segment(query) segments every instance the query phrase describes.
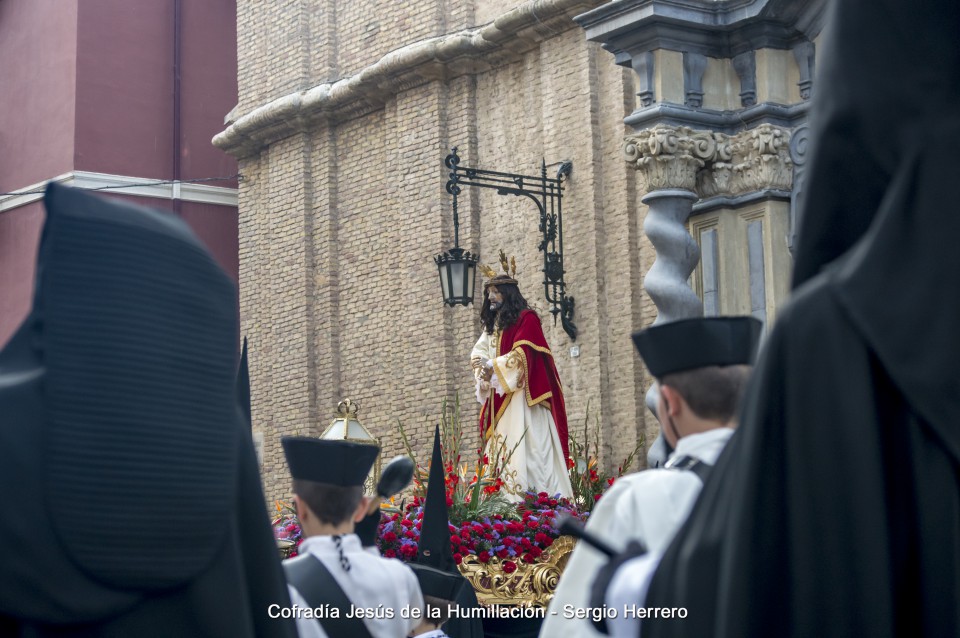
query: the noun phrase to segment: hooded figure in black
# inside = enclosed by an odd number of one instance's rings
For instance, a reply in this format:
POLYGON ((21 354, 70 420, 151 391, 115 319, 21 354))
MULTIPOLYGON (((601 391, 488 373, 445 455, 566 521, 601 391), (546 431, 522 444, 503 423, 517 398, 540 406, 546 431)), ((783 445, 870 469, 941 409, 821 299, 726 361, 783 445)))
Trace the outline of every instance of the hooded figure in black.
MULTIPOLYGON (((436 572, 449 575, 447 583, 459 578, 463 586, 456 588, 457 597, 450 599, 463 610, 478 608, 478 601, 474 589, 460 573, 456 565, 451 547, 449 521, 439 427, 436 428, 422 522, 418 556, 416 562, 410 565, 419 578, 423 578, 423 567, 428 572, 436 572)), ((452 638, 483 638, 484 630, 479 615, 465 611, 461 617, 455 616, 445 623, 445 632, 452 638)), ((438 578, 436 574, 428 574, 427 579, 433 582, 438 578)), ((443 597, 424 591, 425 596, 443 597)))
POLYGON ((0 355, 0 502, 5 503, 0 521, 0 636, 240 637, 296 635, 291 621, 269 619, 268 606, 290 604, 267 516, 248 423, 238 403, 236 357, 237 334, 235 286, 179 218, 51 185, 45 196, 47 218, 41 238, 33 309, 0 355))
POLYGON ((800 223, 792 299, 770 335, 745 401, 740 428, 725 450, 687 522, 665 554, 652 581, 645 607, 687 607, 685 620, 643 620, 643 638, 673 636, 740 638, 759 636, 872 636, 960 636, 960 335, 960 250, 948 244, 960 236, 956 198, 960 158, 960 4, 953 0, 843 0, 835 3, 822 56, 811 122, 814 134, 808 186, 800 223))

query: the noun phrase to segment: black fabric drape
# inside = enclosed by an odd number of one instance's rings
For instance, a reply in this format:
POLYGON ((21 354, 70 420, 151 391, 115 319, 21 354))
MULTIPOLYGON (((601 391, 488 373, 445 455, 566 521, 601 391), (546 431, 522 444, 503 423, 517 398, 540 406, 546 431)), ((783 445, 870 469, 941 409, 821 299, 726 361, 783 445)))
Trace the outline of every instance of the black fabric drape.
POLYGON ((960 250, 951 244, 960 236, 960 217, 955 210, 960 124, 957 104, 960 97, 960 5, 953 0, 839 0, 828 22, 811 119, 813 144, 797 246, 793 297, 777 319, 746 397, 739 430, 729 442, 690 517, 664 555, 647 595, 647 606, 686 606, 687 619, 643 621, 643 635, 737 638, 756 636, 960 636, 960 493, 957 464, 960 459, 960 285, 960 250))
POLYGON ((5 504, 0 520, 0 625, 5 635, 52 636, 294 636, 293 622, 268 619, 269 604, 290 605, 269 524, 250 433, 237 397, 235 287, 184 223, 173 216, 51 185, 45 197, 47 214, 37 267, 37 288, 31 312, 0 356, 0 501, 5 504))

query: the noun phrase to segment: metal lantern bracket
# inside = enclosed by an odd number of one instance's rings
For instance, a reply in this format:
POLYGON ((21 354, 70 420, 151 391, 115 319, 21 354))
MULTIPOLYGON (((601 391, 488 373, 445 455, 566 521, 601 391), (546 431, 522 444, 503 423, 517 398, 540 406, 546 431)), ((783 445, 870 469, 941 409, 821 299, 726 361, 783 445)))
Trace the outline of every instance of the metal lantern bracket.
POLYGON ((564 277, 562 215, 562 181, 564 176, 569 176, 573 163, 569 161, 562 162, 555 178, 547 177, 545 160, 541 163, 541 176, 528 176, 460 166, 460 159, 455 146, 443 162, 450 171, 445 190, 453 196, 455 235, 458 241, 459 234, 457 208, 457 199, 463 185, 492 189, 499 195, 511 195, 527 197, 536 204, 540 214, 539 228, 542 238, 538 248, 543 254, 543 280, 545 299, 552 306, 550 311, 555 321, 559 315, 564 331, 574 340, 577 336, 577 328, 573 321, 575 304, 574 297, 566 295, 564 277))

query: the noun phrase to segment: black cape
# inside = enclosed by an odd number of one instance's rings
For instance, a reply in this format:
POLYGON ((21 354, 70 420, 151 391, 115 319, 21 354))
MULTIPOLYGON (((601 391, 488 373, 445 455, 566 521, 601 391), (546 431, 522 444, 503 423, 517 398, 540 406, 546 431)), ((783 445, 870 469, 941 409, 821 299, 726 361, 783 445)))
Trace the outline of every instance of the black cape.
POLYGON ((960 636, 960 498, 957 470, 960 459, 960 285, 960 251, 947 243, 960 235, 960 220, 955 204, 960 138, 960 47, 955 35, 960 24, 960 3, 950 0, 905 3, 898 0, 849 0, 836 3, 828 28, 812 116, 813 142, 808 188, 801 214, 794 279, 795 293, 771 333, 747 395, 738 431, 723 452, 688 520, 666 552, 649 588, 646 607, 687 607, 687 618, 643 621, 643 638, 674 636, 733 638, 757 636, 960 636))
POLYGON ((248 424, 237 399, 235 287, 184 223, 171 215, 121 204, 52 184, 45 197, 47 217, 41 239, 33 309, 0 355, 0 502, 5 503, 0 521, 0 635, 59 636, 295 636, 293 622, 267 618, 269 604, 290 605, 269 523, 248 424))

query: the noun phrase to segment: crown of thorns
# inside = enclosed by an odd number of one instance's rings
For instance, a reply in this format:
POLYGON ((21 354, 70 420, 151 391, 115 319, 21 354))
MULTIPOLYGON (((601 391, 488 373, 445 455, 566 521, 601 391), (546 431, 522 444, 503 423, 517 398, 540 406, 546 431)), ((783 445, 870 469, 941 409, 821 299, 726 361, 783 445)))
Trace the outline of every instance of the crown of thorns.
POLYGON ((516 262, 514 256, 508 260, 506 255, 502 249, 499 252, 499 259, 503 272, 498 274, 493 268, 484 264, 479 264, 480 272, 488 279, 484 283, 484 288, 504 284, 518 284, 516 277, 516 262))

